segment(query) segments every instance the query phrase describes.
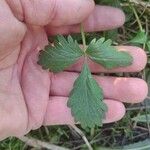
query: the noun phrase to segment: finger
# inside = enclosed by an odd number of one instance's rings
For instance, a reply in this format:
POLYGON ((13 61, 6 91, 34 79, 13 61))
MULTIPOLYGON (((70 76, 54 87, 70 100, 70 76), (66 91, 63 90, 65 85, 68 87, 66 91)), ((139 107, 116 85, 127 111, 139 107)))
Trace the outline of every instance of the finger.
MULTIPOLYGON (((70 124, 74 124, 74 120, 71 114, 71 112, 70 108, 67 107, 67 97, 51 97, 51 98, 48 104, 46 114, 45 113, 44 125, 57 125, 70 124)), ((105 102, 108 108, 108 112, 106 113, 106 117, 104 121, 102 122, 107 123, 114 122, 119 120, 123 117, 125 113, 125 109, 124 105, 120 102, 119 102, 112 100, 105 100, 105 102)))
POLYGON ((14 50, 17 46, 18 48, 25 34, 26 30, 26 29, 25 25, 17 20, 13 15, 10 9, 5 0, 0 0, 0 36, 0 64, 2 60, 3 62, 6 57, 7 59, 9 55, 13 55, 12 52, 16 53, 14 51, 14 50))
POLYGON ((18 1, 18 3, 11 0, 7 0, 9 3, 14 13, 19 12, 20 12, 19 18, 24 18, 21 20, 23 20, 29 24, 36 25, 46 25, 49 23, 54 26, 66 25, 75 24, 80 22, 86 18, 91 12, 94 8, 94 4, 95 5, 93 0, 48 0, 25 0, 21 0, 21 2, 18 1), (21 3, 22 8, 19 9, 15 7, 20 5, 18 4, 21 3))
MULTIPOLYGON (((105 77, 97 76, 95 75, 94 77, 102 88, 104 93, 104 97, 105 99, 109 98, 110 99, 115 99, 119 101, 131 103, 135 103, 143 101, 146 97, 148 92, 148 89, 147 85, 145 81, 137 78, 127 78, 105 77)), ((74 82, 77 78, 79 75, 78 73, 64 72, 62 73, 56 74, 52 76, 51 77, 51 91, 50 95, 59 96, 69 96, 69 94, 73 86, 74 82)))
MULTIPOLYGON (((94 11, 93 12, 83 23, 84 27, 84 30, 88 32, 99 31, 111 29, 116 28, 123 25, 123 24, 125 20, 125 16, 123 12, 119 9, 107 6, 96 6, 94 11)), ((62 34, 66 34, 80 32, 80 24, 72 25, 67 24, 66 26, 56 27, 55 27, 50 24, 46 28, 47 32, 49 35, 62 34)))
MULTIPOLYGON (((121 67, 114 69, 109 69, 111 70, 106 69, 98 64, 93 62, 90 60, 89 59, 89 64, 90 68, 93 73, 104 72, 138 72, 144 69, 145 66, 147 62, 147 57, 145 52, 141 48, 130 46, 117 46, 119 47, 115 47, 120 51, 126 51, 130 53, 133 58, 133 62, 132 65, 131 65, 127 67, 122 67, 121 69, 121 67)), ((72 65, 72 68, 71 66, 69 70, 68 68, 68 71, 75 71, 79 72, 81 70, 82 66, 84 60, 82 59, 80 59, 76 64, 72 65)))

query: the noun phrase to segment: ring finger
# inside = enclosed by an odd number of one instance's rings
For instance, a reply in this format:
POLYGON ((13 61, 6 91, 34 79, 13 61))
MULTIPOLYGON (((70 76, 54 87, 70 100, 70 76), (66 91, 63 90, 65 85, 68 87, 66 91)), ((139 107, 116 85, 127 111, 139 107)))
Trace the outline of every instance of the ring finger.
MULTIPOLYGON (((47 125, 58 125, 69 124, 73 124, 75 123, 73 117, 72 117, 70 108, 67 107, 67 103, 68 97, 52 96, 51 96, 47 106, 47 110, 45 114, 44 123, 42 124, 47 125)), ((109 99, 105 99, 104 101, 106 104, 108 108, 108 112, 106 113, 106 117, 103 121, 104 123, 108 123, 120 120, 124 115, 125 113, 125 109, 124 105, 120 102, 114 101, 116 100, 109 99), (116 112, 117 109, 117 114, 116 112)))

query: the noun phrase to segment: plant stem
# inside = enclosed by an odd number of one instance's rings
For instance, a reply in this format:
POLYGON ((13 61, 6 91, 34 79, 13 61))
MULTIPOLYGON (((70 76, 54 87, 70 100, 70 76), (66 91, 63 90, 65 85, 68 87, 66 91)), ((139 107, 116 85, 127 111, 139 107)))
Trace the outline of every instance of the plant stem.
POLYGON ((140 0, 131 0, 129 1, 137 5, 141 5, 143 7, 147 7, 145 6, 150 7, 150 3, 149 2, 145 2, 140 0))
POLYGON ((85 53, 86 50, 86 41, 84 29, 82 22, 80 28, 80 29, 82 37, 83 47, 85 53))
POLYGON ((88 59, 86 55, 86 39, 84 29, 82 22, 80 26, 80 31, 81 33, 83 46, 84 56, 84 64, 88 64, 87 61, 88 63, 87 59, 88 59))
POLYGON ((87 146, 89 150, 93 150, 93 149, 90 143, 87 139, 83 132, 77 127, 74 125, 72 126, 71 126, 82 138, 87 146))
POLYGON ((38 140, 31 137, 23 136, 24 137, 19 137, 20 140, 24 142, 26 142, 24 143, 35 148, 40 149, 45 148, 49 150, 69 150, 69 149, 57 146, 49 143, 38 140))
POLYGON ((91 128, 90 134, 92 138, 93 137, 95 132, 95 128, 91 128))
POLYGON ((139 26, 141 32, 142 30, 143 32, 143 28, 141 22, 137 13, 135 9, 131 3, 129 1, 129 4, 132 10, 133 11, 139 26))

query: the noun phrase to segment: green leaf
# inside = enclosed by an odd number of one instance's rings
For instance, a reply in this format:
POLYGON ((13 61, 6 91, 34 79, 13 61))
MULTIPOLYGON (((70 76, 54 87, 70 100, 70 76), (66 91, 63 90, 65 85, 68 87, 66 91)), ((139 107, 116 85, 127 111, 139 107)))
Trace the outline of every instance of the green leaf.
POLYGON ((68 36, 68 37, 66 40, 63 36, 59 35, 58 35, 54 42, 54 45, 49 45, 45 47, 45 49, 40 52, 38 64, 42 66, 43 69, 48 69, 53 72, 58 72, 62 71, 68 67, 72 64, 74 64, 84 53, 79 46, 77 42, 73 40, 71 36, 68 36))
POLYGON ((84 128, 87 127, 94 128, 97 124, 97 126, 101 126, 102 124, 102 120, 105 116, 105 113, 107 110, 106 104, 102 101, 103 99, 103 92, 101 88, 100 88, 98 84, 93 78, 87 65, 85 64, 82 69, 82 71, 80 75, 77 79, 74 84, 73 90, 71 91, 70 96, 68 103, 68 107, 72 108, 71 109, 72 114, 74 117, 76 122, 78 122, 79 121, 84 128))
POLYGON ((111 47, 112 41, 110 40, 105 41, 105 38, 102 38, 96 41, 96 39, 92 40, 87 49, 86 52, 90 59, 91 59, 97 63, 102 65, 104 67, 108 69, 112 69, 112 68, 128 66, 132 64, 133 60, 132 56, 128 53, 123 51, 117 51, 112 45, 111 47))
POLYGON ((138 122, 142 122, 147 123, 149 119, 150 122, 150 114, 146 114, 148 115, 140 115, 136 117, 132 118, 132 120, 138 122))
POLYGON ((144 44, 145 44, 147 40, 147 36, 145 32, 146 31, 139 31, 135 37, 131 40, 130 39, 130 43, 144 44))

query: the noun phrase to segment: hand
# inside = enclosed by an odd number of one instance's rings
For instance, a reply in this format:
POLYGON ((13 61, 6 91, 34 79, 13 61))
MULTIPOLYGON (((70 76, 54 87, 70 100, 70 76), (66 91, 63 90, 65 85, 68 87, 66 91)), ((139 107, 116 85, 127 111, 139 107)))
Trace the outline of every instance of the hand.
MULTIPOLYGON (((0 3, 0 78, 0 135, 1 139, 11 136, 20 136, 29 132, 30 130, 39 128, 42 125, 73 124, 74 122, 69 109, 66 105, 69 93, 72 87, 74 80, 78 77, 78 73, 81 69, 81 60, 67 71, 57 74, 50 73, 41 69, 37 64, 38 51, 48 43, 47 35, 64 34, 79 32, 79 23, 83 21, 85 30, 90 32, 111 29, 121 26, 124 22, 125 18, 123 13, 119 10, 114 8, 103 6, 94 6, 94 2, 91 0, 41 0, 1 0, 0 3)), ((125 108, 122 102, 135 103, 140 102, 147 96, 147 85, 143 80, 134 78, 126 78, 104 77, 95 76, 96 80, 102 85, 104 91, 105 101, 109 109, 105 120, 103 121, 106 123, 117 121, 123 117, 125 113, 125 108)), ((142 70, 146 63, 146 56, 143 50, 137 47, 120 46, 116 49, 127 51, 133 56, 134 60, 132 66, 111 70, 111 72, 134 72, 142 70)), ((98 65, 91 62, 90 65, 92 72, 109 72, 98 65)))

